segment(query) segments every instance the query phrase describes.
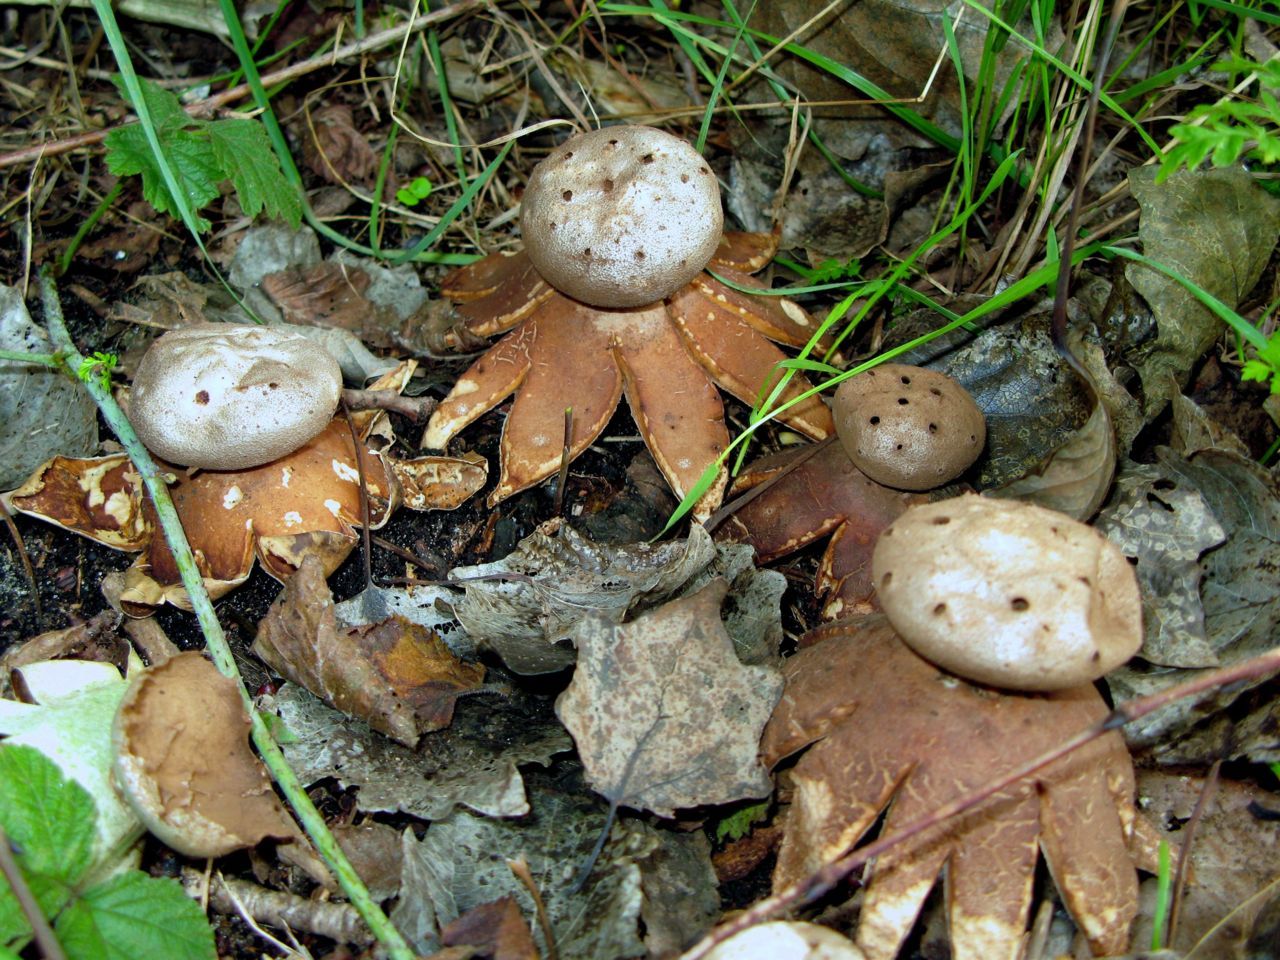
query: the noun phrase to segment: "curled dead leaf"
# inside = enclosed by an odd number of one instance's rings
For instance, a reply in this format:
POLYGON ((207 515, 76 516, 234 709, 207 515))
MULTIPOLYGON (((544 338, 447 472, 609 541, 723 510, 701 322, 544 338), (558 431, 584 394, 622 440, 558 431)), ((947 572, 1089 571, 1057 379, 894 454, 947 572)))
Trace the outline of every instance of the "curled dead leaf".
POLYGON ((308 555, 261 622, 253 649, 275 672, 303 686, 339 710, 368 722, 375 729, 412 748, 422 733, 449 726, 457 697, 480 686, 485 672, 482 665, 460 662, 435 633, 396 615, 373 624, 349 625, 339 623, 320 560, 308 555))
POLYGON ((289 838, 299 834, 275 794, 266 770, 247 743, 251 725, 233 681, 223 676, 197 651, 183 653, 137 675, 119 708, 113 732, 116 755, 114 774, 116 783, 147 828, 170 847, 189 857, 216 857, 253 845, 268 837, 289 838))

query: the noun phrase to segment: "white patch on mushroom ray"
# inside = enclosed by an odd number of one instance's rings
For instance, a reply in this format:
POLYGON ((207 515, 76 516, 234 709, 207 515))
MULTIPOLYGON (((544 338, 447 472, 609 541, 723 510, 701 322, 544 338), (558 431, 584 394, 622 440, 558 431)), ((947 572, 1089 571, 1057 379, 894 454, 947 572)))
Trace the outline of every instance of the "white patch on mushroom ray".
POLYGON ((289 487, 293 471, 291 467, 286 466, 281 468, 281 485, 284 489, 289 487))
POLYGON ((476 392, 480 388, 476 380, 468 378, 462 378, 457 381, 451 391, 451 398, 454 398, 476 392))
POLYGON ((106 500, 103 510, 109 516, 123 529, 126 525, 133 509, 131 498, 124 492, 118 491, 111 494, 106 500))
POLYGON ((232 485, 226 492, 223 498, 222 505, 225 509, 230 510, 238 506, 243 499, 243 492, 238 485, 232 485))
POLYGON ((290 511, 284 514, 283 520, 286 527, 290 527, 300 525, 303 521, 301 515, 296 511, 290 511))
POLYGON ((779 305, 786 314, 791 319, 799 326, 806 327, 810 325, 811 319, 800 306, 785 298, 779 301, 779 305))
POLYGON ((331 499, 324 500, 324 506, 335 518, 338 517, 341 507, 339 501, 331 499))
POLYGON ((359 478, 358 471, 350 465, 335 458, 331 460, 331 466, 335 474, 339 479, 351 482, 358 482, 359 478))

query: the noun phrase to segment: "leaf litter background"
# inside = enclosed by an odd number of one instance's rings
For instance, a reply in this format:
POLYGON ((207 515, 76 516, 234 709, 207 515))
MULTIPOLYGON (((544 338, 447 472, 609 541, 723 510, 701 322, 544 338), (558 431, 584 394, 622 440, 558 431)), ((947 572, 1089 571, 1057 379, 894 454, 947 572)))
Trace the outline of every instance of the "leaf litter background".
MULTIPOLYGON (((456 577, 509 576, 456 588, 367 589, 351 560, 329 582, 293 581, 300 606, 346 596, 345 630, 379 622, 390 608, 440 635, 456 657, 484 656, 490 673, 457 698, 448 727, 419 726, 416 750, 373 732, 381 708, 355 721, 290 682, 264 699, 296 737, 285 749, 304 781, 327 785, 333 815, 400 814, 397 857, 383 893, 401 891, 392 916, 423 952, 440 948, 442 928, 472 908, 510 894, 544 947, 528 894, 504 861, 524 859, 539 887, 562 956, 669 955, 704 932, 721 910, 707 841, 696 822, 666 821, 624 811, 582 893, 573 886, 609 816, 607 800, 656 813, 766 794, 763 769, 751 764, 762 716, 737 729, 744 775, 730 795, 644 796, 646 737, 659 735, 649 708, 671 680, 630 669, 620 689, 602 659, 562 692, 575 647, 609 653, 620 637, 649 630, 695 673, 707 665, 675 611, 727 589, 724 630, 692 628, 757 694, 752 710, 768 710, 776 698, 782 576, 756 572, 742 548, 714 547, 700 532, 642 548, 674 505, 644 460, 606 450, 575 463, 566 497, 579 526, 538 527, 553 511, 553 491, 532 490, 493 515, 473 501, 456 513, 399 518, 383 535, 456 577), (640 719, 635 748, 596 758, 590 749, 631 728, 640 719), (615 715, 590 719, 587 708, 617 701, 615 715), (590 683, 604 688, 580 704, 577 689, 590 683), (573 762, 574 737, 587 769, 573 762)), ((1221 326, 1175 282, 1137 264, 1078 281, 1073 317, 1086 329, 1104 402, 1120 437, 1120 471, 1096 524, 1133 559, 1144 590, 1147 635, 1141 659, 1106 678, 1112 695, 1122 700, 1164 688, 1200 668, 1238 662, 1273 646, 1280 614, 1280 507, 1274 474, 1252 461, 1265 439, 1214 418, 1234 407, 1258 406, 1257 394, 1233 392, 1216 360, 1199 361, 1220 340, 1221 326)), ((260 308, 298 322, 326 312, 335 329, 320 331, 354 380, 386 371, 386 363, 369 350, 427 351, 430 313, 418 275, 337 256, 324 260, 313 235, 268 227, 246 233, 230 273, 260 308), (355 273, 357 285, 332 282, 355 273)), ((935 341, 908 359, 932 362, 967 384, 988 416, 992 441, 971 479, 990 488, 1022 476, 1088 423, 1091 404, 1049 346, 1047 303, 986 320, 983 330, 935 341)), ((1157 186, 1148 167, 1129 172, 1144 249, 1234 306, 1252 294, 1275 249, 1280 209, 1238 169, 1185 174, 1157 186)), ((1153 821, 1170 829, 1185 822, 1212 759, 1280 762, 1280 711, 1272 683, 1219 692, 1205 702, 1174 704, 1125 731, 1141 762, 1139 794, 1153 821)), ((1274 792, 1227 779, 1196 840, 1198 881, 1188 894, 1182 940, 1192 944, 1221 918, 1273 883, 1280 834, 1265 814, 1277 806, 1274 792)), ((55 378, 0 365, 0 447, 8 490, 51 455, 95 452, 94 417, 81 391, 55 378)), ((838 221, 870 219, 874 226, 847 236, 832 229, 822 172, 804 169, 784 215, 785 245, 817 257, 858 257, 912 218, 910 202, 841 209, 838 221)), ((18 523, 40 568, 48 629, 102 608, 98 582, 122 558, 21 518, 18 523)), ((229 311, 221 292, 178 274, 158 285, 153 250, 137 259, 154 274, 136 293, 108 287, 116 319, 145 318, 160 325, 229 311)), ((735 144, 728 207, 748 229, 769 226, 760 216, 779 171, 762 154, 775 130, 735 144)), ((368 141, 341 106, 325 122, 327 164, 360 181, 373 170, 368 141)), ((219 606, 247 647, 280 587, 260 572, 219 606)), ((35 634, 25 584, 10 549, 3 558, 1 644, 35 634)), ((854 36, 876 38, 869 56, 892 77, 915 83, 912 45, 849 21, 854 36)), ((812 562, 789 560, 786 620, 793 630, 817 622, 807 595, 812 562)), ((10 291, 0 322, 5 347, 31 347, 42 335, 10 291)), ((858 156, 862 125, 837 115, 823 128, 840 156, 858 156)), ((936 317, 907 315, 886 332, 889 347, 937 324, 936 317)), ((183 646, 194 640, 187 616, 165 609, 157 618, 183 646)), ((444 391, 460 366, 431 367, 413 389, 444 391)), ((75 329, 82 343, 105 348, 99 319, 85 313, 75 329)), ((1220 934, 1199 956, 1236 956, 1241 945, 1220 934)), ((129 365, 146 339, 132 330, 115 343, 129 365)), ((403 565, 378 553, 374 572, 383 579, 404 575, 403 565)), ((724 784, 723 773, 694 761, 712 789, 724 784)), ((476 444, 492 457, 499 417, 476 444)), ((696 699, 680 713, 701 720, 710 707, 696 699)), ((604 101, 610 90, 601 75, 591 89, 604 101)), ((789 20, 792 8, 780 5, 765 16, 789 20)), ((267 676, 246 658, 251 684, 267 676)), ((634 433, 623 419, 609 433, 634 433)), ((1237 917, 1247 936, 1252 914, 1237 917)))

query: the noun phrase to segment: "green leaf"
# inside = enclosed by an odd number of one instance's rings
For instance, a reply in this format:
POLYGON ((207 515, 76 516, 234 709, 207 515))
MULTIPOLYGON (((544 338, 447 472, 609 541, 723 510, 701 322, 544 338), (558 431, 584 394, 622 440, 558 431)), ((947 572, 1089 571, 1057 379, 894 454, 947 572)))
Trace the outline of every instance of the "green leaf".
POLYGON ((718 822, 715 829, 715 838, 717 843, 721 843, 727 840, 738 840, 750 833, 753 824, 766 818, 770 803, 768 799, 741 808, 718 822))
MULTIPOLYGON (((168 135, 187 126, 201 123, 185 113, 178 98, 175 94, 151 81, 139 78, 146 106, 158 135, 162 140, 168 135)), ((122 98, 132 106, 132 102, 121 76, 117 74, 112 78, 122 98)))
MULTIPOLYGON (((0 744, 0 823, 8 837, 23 875, 46 916, 52 916, 69 900, 72 887, 90 866, 94 835, 95 807, 89 794, 79 785, 65 777, 56 764, 32 747, 0 744)), ((30 930, 6 881, 0 878, 0 944, 13 944, 30 930)))
MULTIPOLYGON (((218 184, 225 176, 215 161, 207 140, 189 130, 179 129, 169 132, 164 141, 164 147, 178 182, 193 209, 200 209, 219 196, 218 184)), ((139 126, 133 125, 112 132, 106 139, 108 168, 118 175, 141 174, 144 198, 160 213, 177 214, 177 209, 143 132, 139 126)), ((197 223, 202 233, 211 227, 207 220, 197 217, 197 223)))
POLYGON ((177 881, 150 877, 137 871, 130 871, 92 888, 58 917, 54 929, 70 960, 134 960, 139 957, 163 957, 167 960, 215 960, 216 952, 213 934, 199 906, 185 895, 177 881))
POLYGON ((229 119, 212 122, 206 128, 214 161, 235 187, 240 205, 247 216, 254 217, 264 209, 269 217, 281 219, 296 229, 302 217, 302 203, 297 189, 287 180, 272 149, 264 127, 258 120, 229 119))

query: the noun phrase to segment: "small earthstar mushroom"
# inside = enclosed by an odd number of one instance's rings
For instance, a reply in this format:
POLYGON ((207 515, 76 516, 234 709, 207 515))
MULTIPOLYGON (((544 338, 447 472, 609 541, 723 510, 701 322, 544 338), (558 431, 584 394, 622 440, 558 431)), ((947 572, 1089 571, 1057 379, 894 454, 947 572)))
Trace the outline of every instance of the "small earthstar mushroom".
POLYGON ((1052 691, 1088 683, 1127 661, 1142 644, 1141 601, 1135 573, 1120 549, 1086 525, 1057 512, 1028 503, 969 495, 910 508, 880 535, 872 560, 872 577, 884 612, 901 638, 919 654, 961 677, 998 687, 1030 691, 1052 691))
POLYGON ((529 258, 542 278, 563 293, 597 307, 633 307, 656 302, 680 289, 704 269, 721 241, 723 223, 718 184, 710 166, 688 142, 660 130, 643 126, 613 126, 583 133, 566 142, 533 170, 522 201, 521 227, 529 258))
POLYGON ((129 406, 129 419, 148 450, 170 463, 204 469, 235 470, 266 464, 299 448, 325 429, 333 416, 343 383, 337 361, 319 345, 285 328, 203 322, 171 331, 158 338, 145 354, 134 377, 129 406))
POLYGON ((833 397, 833 413, 838 437, 854 465, 877 482, 898 489, 917 491, 932 489, 955 479, 974 463, 984 446, 986 433, 984 416, 968 392, 952 378, 937 371, 901 364, 883 364, 842 383, 833 397))

